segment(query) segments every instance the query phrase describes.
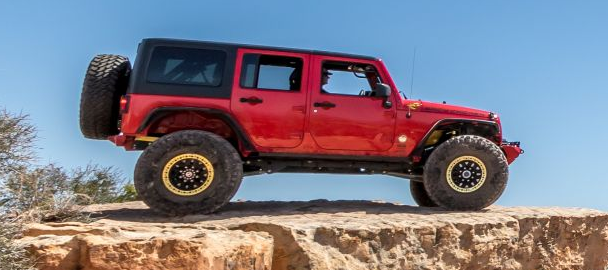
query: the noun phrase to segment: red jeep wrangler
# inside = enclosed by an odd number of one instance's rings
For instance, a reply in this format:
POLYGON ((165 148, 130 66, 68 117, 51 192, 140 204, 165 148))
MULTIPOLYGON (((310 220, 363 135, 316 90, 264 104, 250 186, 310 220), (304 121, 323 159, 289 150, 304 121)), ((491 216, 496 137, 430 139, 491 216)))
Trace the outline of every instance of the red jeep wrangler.
POLYGON ((86 75, 81 97, 80 126, 85 137, 93 139, 107 139, 127 150, 144 150, 135 167, 134 182, 139 195, 151 208, 167 214, 210 213, 227 203, 237 191, 243 176, 280 172, 382 174, 411 179, 411 194, 419 205, 459 210, 474 210, 481 209, 495 202, 504 190, 508 177, 508 165, 522 153, 519 144, 503 141, 500 121, 496 113, 462 107, 407 99, 397 89, 382 61, 374 57, 319 51, 236 44, 160 39, 145 39, 140 43, 133 71, 127 58, 114 55, 98 55, 91 62, 86 75))

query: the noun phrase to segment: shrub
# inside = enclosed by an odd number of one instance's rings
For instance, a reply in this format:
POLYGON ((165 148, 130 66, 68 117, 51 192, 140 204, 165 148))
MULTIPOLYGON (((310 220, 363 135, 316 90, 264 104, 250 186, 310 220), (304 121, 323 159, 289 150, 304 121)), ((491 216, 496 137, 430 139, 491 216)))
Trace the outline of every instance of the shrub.
POLYGON ((36 159, 35 144, 37 137, 36 128, 29 123, 28 116, 23 114, 12 114, 3 109, 0 112, 0 270, 29 270, 33 264, 27 257, 27 253, 21 247, 15 246, 13 241, 21 230, 20 224, 31 222, 52 222, 75 221, 87 222, 91 221, 88 215, 81 212, 82 205, 97 203, 121 202, 135 200, 137 196, 133 184, 128 184, 120 172, 112 167, 107 167, 91 164, 68 171, 62 167, 52 164, 42 166, 33 164, 36 159))
POLYGON ((112 167, 106 167, 90 164, 83 168, 79 167, 72 171, 68 180, 69 189, 73 193, 81 196, 77 203, 80 204, 108 203, 121 202, 135 199, 130 190, 125 183, 127 182, 119 171, 112 167))
POLYGON ((36 169, 21 168, 8 174, 4 181, 5 197, 6 202, 4 206, 8 208, 13 212, 23 212, 33 209, 48 210, 52 209, 58 196, 67 195, 68 185, 68 177, 61 167, 51 164, 36 169))
POLYGON ((0 223, 0 270, 33 270, 33 262, 28 258, 27 253, 23 248, 14 245, 14 240, 18 235, 21 230, 18 222, 14 220, 9 220, 4 216, 0 215, 1 220, 0 223))
POLYGON ((115 202, 119 203, 122 202, 126 202, 138 200, 138 196, 134 185, 130 183, 123 186, 122 191, 119 195, 119 196, 116 197, 115 202))
POLYGON ((63 168, 52 164, 33 169, 23 168, 8 174, 4 181, 1 207, 6 211, 20 216, 29 221, 46 221, 87 220, 87 218, 78 215, 81 206, 90 204, 122 202, 135 200, 137 196, 133 185, 127 183, 119 172, 115 168, 89 164, 85 167, 79 167, 68 173, 63 168))
POLYGON ((35 127, 29 123, 28 116, 23 114, 12 114, 1 108, 0 113, 0 175, 11 172, 28 165, 31 161, 35 159, 35 152, 34 152, 37 133, 35 127))

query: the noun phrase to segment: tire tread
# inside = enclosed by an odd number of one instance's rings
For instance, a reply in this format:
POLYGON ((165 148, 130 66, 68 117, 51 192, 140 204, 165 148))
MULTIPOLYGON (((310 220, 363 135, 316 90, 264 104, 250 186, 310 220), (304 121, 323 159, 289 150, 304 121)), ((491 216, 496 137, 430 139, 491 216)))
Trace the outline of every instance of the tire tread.
POLYGON ((172 133, 161 138, 149 146, 140 157, 137 162, 135 169, 134 183, 138 193, 143 200, 152 210, 166 215, 175 216, 181 216, 189 214, 208 214, 214 212, 227 203, 236 193, 241 183, 243 177, 242 160, 237 150, 227 141, 223 138, 215 134, 209 132, 194 130, 186 130, 172 133), (159 183, 154 177, 156 172, 160 169, 162 165, 158 163, 161 156, 168 151, 184 146, 195 146, 197 145, 210 149, 220 157, 222 157, 224 163, 223 170, 217 173, 227 176, 222 179, 214 179, 214 181, 222 181, 220 185, 216 185, 213 190, 209 190, 209 194, 204 200, 196 202, 178 203, 165 198, 153 185, 159 183))
POLYGON ((81 94, 80 111, 80 125, 81 131, 86 138, 95 139, 105 139, 109 136, 115 135, 119 132, 117 124, 119 113, 119 96, 125 94, 131 70, 131 65, 127 57, 116 55, 102 54, 94 57, 90 63, 86 73, 81 94))
MULTIPOLYGON (((431 200, 443 208, 454 210, 480 210, 490 205, 496 201, 505 190, 508 178, 508 163, 501 149, 494 143, 486 138, 474 135, 461 135, 450 139, 438 146, 429 157, 424 166, 424 173, 423 180, 425 188, 431 200), (470 152, 484 153, 495 161, 485 166, 492 166, 493 174, 487 176, 485 185, 492 185, 488 188, 484 188, 483 195, 478 196, 476 200, 464 199, 466 195, 459 194, 447 189, 441 181, 445 181, 440 166, 447 166, 448 158, 456 153, 465 151, 470 152)), ((481 189, 473 192, 476 193, 482 192, 481 189)))

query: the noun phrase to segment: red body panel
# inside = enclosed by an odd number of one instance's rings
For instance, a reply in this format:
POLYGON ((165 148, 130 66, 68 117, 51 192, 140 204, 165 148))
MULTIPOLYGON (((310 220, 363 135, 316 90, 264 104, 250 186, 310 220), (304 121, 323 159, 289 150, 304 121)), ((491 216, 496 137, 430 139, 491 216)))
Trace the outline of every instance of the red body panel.
POLYGON ((239 121, 246 132, 251 138, 254 144, 259 147, 276 148, 294 148, 301 144, 304 136, 304 130, 306 111, 308 83, 307 82, 309 62, 309 55, 305 54, 284 52, 272 52, 249 49, 238 49, 236 68, 233 84, 231 107, 232 113, 239 121), (244 53, 255 53, 302 58, 304 63, 300 91, 287 91, 263 89, 254 89, 242 88, 239 81, 241 70, 241 63, 244 53), (263 101, 260 103, 255 103, 241 102, 240 98, 255 98, 263 101))
MULTIPOLYGON (((398 157, 408 157, 421 141, 432 129, 438 121, 448 119, 464 119, 484 121, 490 121, 489 112, 457 106, 427 102, 408 100, 401 96, 382 61, 355 59, 335 56, 315 55, 302 53, 251 49, 238 49, 231 99, 186 97, 181 96, 130 94, 128 111, 122 115, 121 135, 110 138, 118 145, 123 145, 130 150, 132 141, 135 137, 148 136, 152 133, 177 129, 180 125, 184 128, 197 128, 193 125, 203 125, 208 119, 203 116, 194 116, 189 120, 168 119, 155 126, 149 126, 138 132, 140 126, 154 109, 165 107, 185 107, 208 108, 222 111, 231 116, 243 130, 257 152, 264 153, 398 157), (349 61, 374 65, 385 83, 392 88, 391 98, 392 108, 383 108, 383 98, 350 96, 320 93, 321 64, 323 60, 349 61), (304 59, 304 68, 300 91, 282 91, 242 88, 239 84, 242 55, 249 52, 297 57, 304 59), (311 106, 316 102, 331 102, 336 104, 336 108, 319 108, 311 106), (241 98, 253 98, 263 99, 262 103, 241 102, 241 98)), ((519 147, 502 146, 510 164, 521 152, 519 147)), ((229 127, 224 127, 219 123, 213 123, 210 128, 230 135, 229 127)), ((495 140, 499 142, 503 139, 500 131, 495 140)), ((241 152, 245 157, 250 153, 241 147, 241 152)), ((500 119, 494 120, 500 127, 500 119)))
POLYGON ((165 107, 192 107, 209 108, 230 112, 230 100, 226 99, 199 98, 191 97, 185 97, 157 95, 130 94, 130 100, 128 112, 122 115, 121 130, 124 135, 131 136, 147 136, 149 127, 147 127, 141 132, 136 132, 148 115, 155 109, 165 107))
MULTIPOLYGON (((390 149, 395 142, 395 133, 396 107, 383 108, 384 98, 321 93, 321 66, 323 60, 353 62, 353 59, 327 56, 313 56, 313 64, 312 75, 310 79, 310 94, 311 104, 318 103, 333 103, 335 107, 329 108, 310 107, 308 131, 315 142, 323 151, 340 150, 372 151, 380 154, 390 149)), ((356 60, 357 63, 376 65, 375 61, 356 60)))

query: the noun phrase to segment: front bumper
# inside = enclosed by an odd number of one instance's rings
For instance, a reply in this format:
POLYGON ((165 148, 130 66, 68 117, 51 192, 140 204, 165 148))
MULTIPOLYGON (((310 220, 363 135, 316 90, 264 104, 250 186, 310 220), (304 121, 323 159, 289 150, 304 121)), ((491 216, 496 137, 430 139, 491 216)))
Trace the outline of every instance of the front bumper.
POLYGON ((520 148, 520 142, 511 142, 503 141, 500 147, 503 151, 507 159, 509 165, 510 164, 520 155, 524 153, 524 150, 520 148))

